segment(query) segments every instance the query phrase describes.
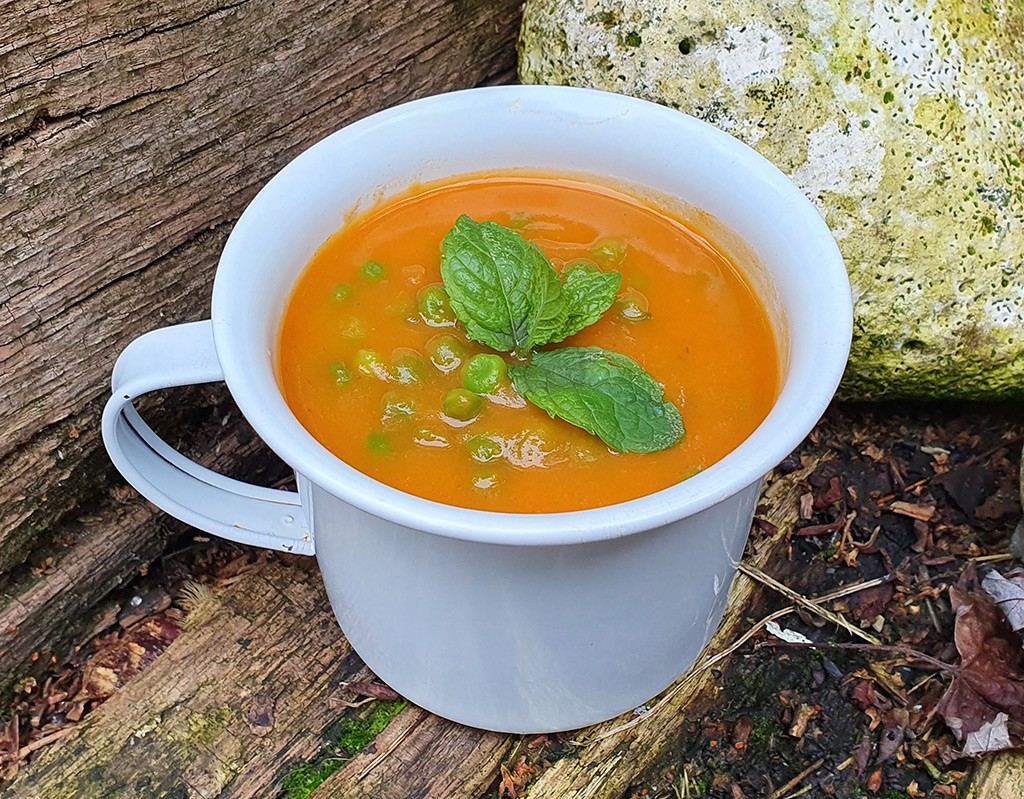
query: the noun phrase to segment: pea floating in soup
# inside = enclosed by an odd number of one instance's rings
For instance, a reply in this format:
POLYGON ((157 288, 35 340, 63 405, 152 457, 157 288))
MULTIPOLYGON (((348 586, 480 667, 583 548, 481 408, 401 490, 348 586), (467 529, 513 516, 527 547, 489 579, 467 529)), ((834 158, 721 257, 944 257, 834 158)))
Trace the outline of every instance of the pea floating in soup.
POLYGON ((420 187, 385 202, 345 225, 320 248, 297 284, 284 314, 278 355, 279 377, 288 405, 310 433, 337 457, 377 480, 420 497, 460 507, 523 513, 570 511, 603 506, 643 496, 678 483, 730 453, 763 421, 777 395, 780 379, 777 349, 766 311, 740 270, 711 243, 668 213, 610 187, 558 177, 493 174, 420 187), (441 243, 463 215, 508 226, 541 249, 567 287, 594 280, 593 273, 622 275, 612 305, 575 336, 539 349, 531 361, 545 365, 568 359, 564 348, 599 348, 631 358, 664 389, 664 399, 680 411, 687 433, 672 445, 655 452, 616 452, 598 437, 549 414, 520 396, 509 374, 522 375, 524 353, 497 351, 471 339, 441 279, 441 243))

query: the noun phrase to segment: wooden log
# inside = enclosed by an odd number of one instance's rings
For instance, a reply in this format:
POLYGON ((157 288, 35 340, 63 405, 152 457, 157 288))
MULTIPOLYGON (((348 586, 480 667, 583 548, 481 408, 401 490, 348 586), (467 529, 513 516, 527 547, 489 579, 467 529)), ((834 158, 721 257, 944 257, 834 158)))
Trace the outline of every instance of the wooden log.
POLYGON ((0 239, 0 374, 0 475, 17 478, 0 482, 0 573, 22 562, 55 521, 90 495, 108 471, 94 430, 114 358, 128 341, 152 327, 205 316, 214 267, 224 236, 246 203, 279 167, 305 147, 354 119, 398 102, 512 74, 519 4, 511 0, 420 0, 400 5, 336 0, 218 0, 112 3, 72 0, 41 6, 29 0, 0 0, 0 226, 7 234, 0 239))
POLYGON ((981 761, 976 767, 966 794, 966 799, 1008 799, 1024 796, 1024 755, 1017 753, 1005 753, 993 756, 981 761))
POLYGON ((68 737, 41 751, 0 794, 5 799, 59 799, 187 797, 274 797, 288 769, 316 757, 326 732, 342 715, 327 702, 345 680, 366 680, 370 676, 337 627, 311 558, 298 565, 274 563, 249 573, 196 610, 184 630, 161 657, 82 722, 68 737))
POLYGON ((416 797, 420 799, 447 799, 484 796, 498 776, 502 761, 514 746, 517 737, 463 727, 436 716, 418 707, 412 706, 401 713, 374 742, 373 746, 358 755, 314 792, 315 799, 383 799, 416 797))
MULTIPOLYGON (((65 739, 41 751, 0 797, 24 799, 129 795, 143 799, 168 796, 241 797, 270 795, 290 767, 316 756, 321 736, 338 719, 327 701, 343 680, 366 677, 337 627, 311 560, 307 569, 273 564, 252 572, 217 597, 213 605, 194 615, 185 631, 156 662, 101 707, 65 739), (274 734, 254 733, 245 722, 246 710, 255 695, 274 698, 274 734)), ((486 795, 521 736, 495 734, 458 725, 409 706, 370 745, 316 791, 316 797, 473 797, 486 795)), ((579 751, 579 760, 559 760, 531 789, 531 796, 618 796, 683 723, 679 711, 707 691, 706 674, 686 688, 655 718, 579 751)), ((779 480, 766 493, 764 511, 779 526, 794 518, 799 472, 779 480)), ((745 577, 734 582, 725 622, 708 651, 724 648, 736 632, 754 594, 745 577)), ((615 726, 622 718, 579 733, 586 740, 615 726)), ((756 560, 763 562, 774 546, 763 546, 756 560)))
MULTIPOLYGON (((56 543, 45 568, 23 572, 15 579, 9 579, 0 592, 0 690, 14 678, 24 676, 26 664, 33 663, 35 672, 47 665, 51 656, 63 659, 66 648, 79 640, 91 625, 89 609, 159 555, 168 539, 190 528, 169 519, 121 482, 111 483, 82 514, 52 527, 56 543)), ((210 468, 225 472, 240 470, 255 482, 272 483, 288 473, 283 465, 267 456, 265 446, 242 420, 224 390, 176 392, 170 400, 182 399, 191 407, 200 404, 195 395, 203 393, 209 406, 204 423, 192 418, 194 438, 190 446, 180 447, 210 468), (227 415, 229 424, 221 426, 227 415)), ((150 403, 154 425, 171 440, 180 443, 170 426, 181 417, 171 408, 154 407, 160 403, 150 403)))

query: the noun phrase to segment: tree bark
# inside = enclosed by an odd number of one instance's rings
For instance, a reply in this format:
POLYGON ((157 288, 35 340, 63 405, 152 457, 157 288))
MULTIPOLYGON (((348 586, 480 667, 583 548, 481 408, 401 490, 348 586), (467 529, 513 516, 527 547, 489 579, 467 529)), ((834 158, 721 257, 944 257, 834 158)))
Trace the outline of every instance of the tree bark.
MULTIPOLYGON (((0 548, 0 617, 22 621, 0 628, 0 675, 14 668, 27 653, 38 649, 110 587, 159 551, 166 521, 110 492, 118 483, 100 442, 99 419, 115 357, 129 341, 152 328, 206 317, 217 257, 235 218, 271 175, 304 148, 355 119, 415 97, 513 78, 519 3, 514 0, 421 0, 400 4, 337 0, 172 0, 166 3, 65 0, 42 5, 26 0, 0 0, 0 319, 0 548), (61 581, 30 574, 48 556, 61 581), (99 561, 93 555, 113 543, 119 547, 99 561)), ((220 467, 253 466, 258 457, 235 446, 247 433, 233 422, 224 430, 220 467)), ((215 404, 201 396, 169 419, 167 429, 187 429, 193 416, 211 413, 215 404)))
POLYGON ((371 677, 339 631, 311 559, 302 567, 271 564, 250 573, 234 585, 215 595, 187 618, 185 630, 153 664, 90 715, 67 738, 43 750, 0 794, 5 799, 84 799, 129 796, 141 799, 160 797, 272 797, 289 768, 315 758, 325 733, 343 714, 331 708, 328 699, 339 694, 343 680, 366 680, 371 677))

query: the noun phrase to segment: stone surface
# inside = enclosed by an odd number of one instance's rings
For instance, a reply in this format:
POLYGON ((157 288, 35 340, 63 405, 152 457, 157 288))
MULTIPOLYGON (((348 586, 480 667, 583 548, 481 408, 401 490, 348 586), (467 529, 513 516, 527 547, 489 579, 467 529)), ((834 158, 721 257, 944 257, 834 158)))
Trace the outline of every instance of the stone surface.
POLYGON ((1003 398, 1024 396, 1024 103, 1024 6, 1014 0, 988 0, 984 2, 789 0, 755 3, 732 0, 527 0, 520 47, 520 75, 524 82, 582 85, 630 94, 670 105, 719 126, 754 147, 792 177, 823 213, 846 259, 857 302, 852 356, 842 390, 850 397, 1003 398))

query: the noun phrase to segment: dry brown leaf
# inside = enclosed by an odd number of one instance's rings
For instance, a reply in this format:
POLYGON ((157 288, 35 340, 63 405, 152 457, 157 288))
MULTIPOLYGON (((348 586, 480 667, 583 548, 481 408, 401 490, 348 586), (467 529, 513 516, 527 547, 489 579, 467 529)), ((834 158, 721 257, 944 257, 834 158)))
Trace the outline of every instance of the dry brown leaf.
POLYGON ((537 770, 526 762, 525 756, 521 756, 511 770, 502 763, 500 770, 502 777, 499 787, 499 797, 507 797, 511 799, 518 799, 524 795, 526 784, 531 776, 536 774, 537 770))
POLYGON ((1024 575, 1018 575, 1008 579, 993 569, 984 578, 982 584, 983 588, 1003 612, 1013 629, 1018 632, 1024 629, 1024 575))
POLYGON ((956 615, 954 639, 962 660, 961 669, 938 703, 937 708, 958 740, 964 747, 964 755, 971 756, 1021 745, 1020 726, 1024 721, 1024 651, 1021 646, 1021 638, 1011 627, 1004 614, 988 595, 977 591, 969 593, 955 586, 950 588, 950 600, 956 615))
POLYGON ((82 686, 74 698, 75 703, 107 698, 164 652, 180 633, 181 629, 176 623, 164 617, 154 616, 132 627, 123 638, 114 638, 106 640, 85 666, 82 675, 82 686))
POLYGON ((894 513, 925 522, 929 521, 935 516, 936 510, 934 505, 911 503, 903 501, 895 501, 889 507, 894 513))
POLYGON ((382 683, 376 682, 352 682, 342 685, 345 691, 361 696, 370 697, 381 700, 388 701, 397 701, 402 697, 390 687, 382 683))

